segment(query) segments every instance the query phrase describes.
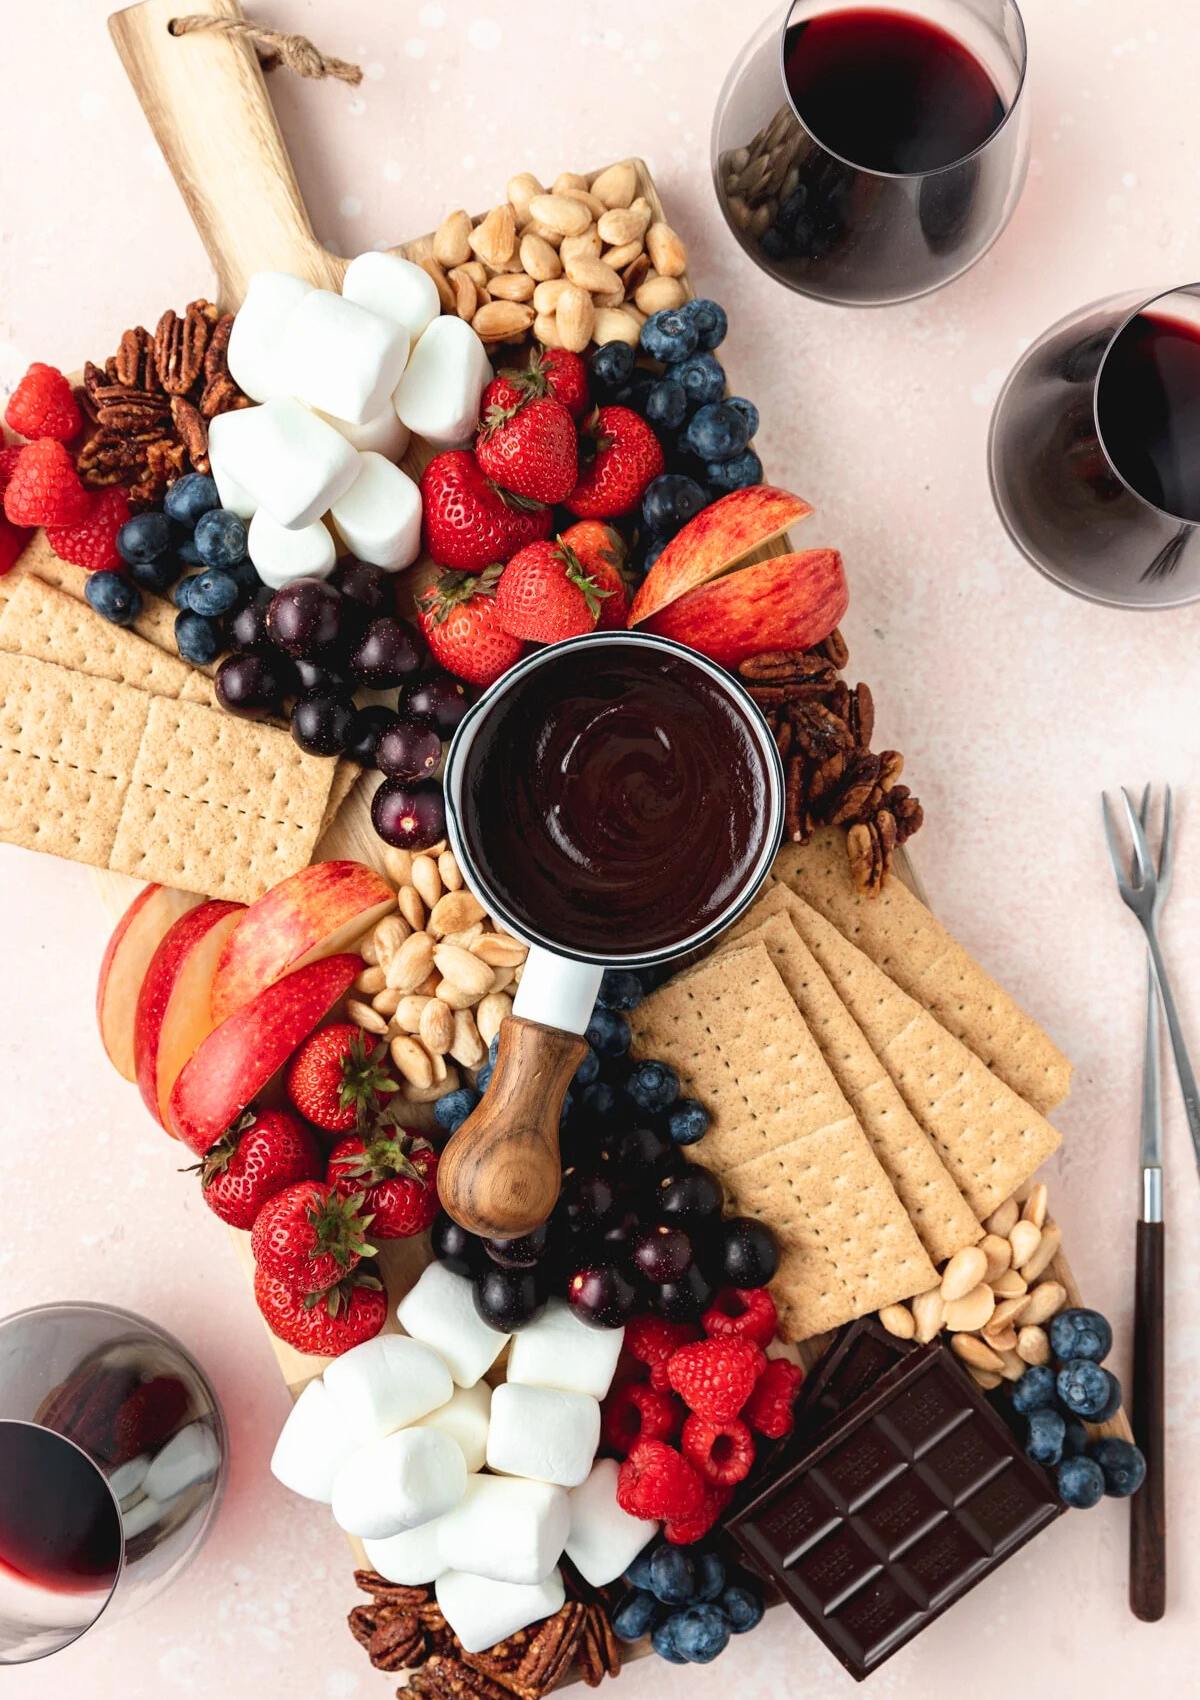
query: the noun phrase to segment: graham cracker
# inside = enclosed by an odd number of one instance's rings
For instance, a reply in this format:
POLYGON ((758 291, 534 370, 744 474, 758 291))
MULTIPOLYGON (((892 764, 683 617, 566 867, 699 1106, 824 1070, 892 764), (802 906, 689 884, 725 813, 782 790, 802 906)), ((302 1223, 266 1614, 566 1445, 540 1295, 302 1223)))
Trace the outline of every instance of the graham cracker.
POLYGON ((776 860, 775 874, 857 946, 904 991, 934 1015, 945 1029, 963 1042, 1020 1097, 1044 1114, 1061 1102, 1069 1091, 1072 1067, 1045 1032, 990 977, 902 882, 892 877, 877 896, 867 897, 855 890, 847 876, 844 833, 838 828, 819 829, 809 846, 785 845, 776 860))
POLYGON ((696 1158, 719 1175, 734 1210, 767 1221, 781 1240, 781 1263, 772 1287, 786 1338, 801 1340, 931 1287, 937 1277, 902 1205, 766 950, 756 943, 727 957, 715 957, 656 991, 629 1015, 635 1051, 671 1062, 687 1091, 705 1103, 713 1118, 696 1158))
POLYGON ((347 799, 362 776, 363 770, 357 763, 349 759, 339 759, 335 765, 333 777, 318 832, 318 842, 332 825, 342 805, 347 799))
MULTIPOLYGON (((32 574, 83 603, 88 574, 84 568, 58 558, 50 547, 44 532, 38 531, 20 558, 19 567, 23 574, 32 574)), ((147 592, 142 592, 142 608, 129 629, 177 658, 177 649, 174 636, 174 623, 177 611, 170 600, 147 592)), ((213 674, 218 665, 214 661, 199 668, 202 673, 213 674)))
POLYGON ((946 1031, 924 1007, 908 995, 815 909, 794 897, 787 913, 894 1083, 914 1117, 931 1140, 976 1217, 982 1220, 1027 1180, 1060 1143, 1059 1133, 958 1039, 946 1031))
POLYGON ((790 919, 785 906, 797 901, 784 887, 777 887, 781 909, 752 931, 752 915, 734 927, 718 954, 725 956, 756 941, 765 947, 820 1049, 825 1062, 854 1113, 933 1263, 941 1263, 980 1238, 983 1230, 935 1148, 908 1109, 900 1093, 790 919))

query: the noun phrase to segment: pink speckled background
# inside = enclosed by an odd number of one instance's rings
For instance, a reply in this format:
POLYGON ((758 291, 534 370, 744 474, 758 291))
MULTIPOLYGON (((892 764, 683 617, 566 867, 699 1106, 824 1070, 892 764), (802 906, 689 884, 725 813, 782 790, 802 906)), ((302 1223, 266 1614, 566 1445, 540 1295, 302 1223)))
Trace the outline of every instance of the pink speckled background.
MULTIPOLYGON (((636 150, 650 161, 701 288, 735 306, 726 363, 764 415, 759 445, 771 474, 818 504, 805 537, 839 544, 852 577, 852 666, 876 688, 883 738, 903 751, 930 819, 916 861, 947 922, 1049 1027, 1079 1065, 1051 1190, 1084 1291, 1115 1319, 1121 1364, 1128 1364, 1142 987, 1140 942, 1112 887, 1096 811, 1101 787, 1167 777, 1182 789, 1179 870, 1165 931, 1186 1020, 1200 1054, 1200 972, 1185 946, 1200 935, 1200 608, 1159 616, 1113 613, 1069 598, 1023 567, 992 513, 983 460, 988 413, 1006 369, 1041 328, 1080 302, 1123 288, 1162 288, 1200 275, 1195 103, 1200 42, 1189 0, 1024 0, 1033 60, 1034 169, 1011 230, 967 279, 922 303, 870 315, 826 309, 790 297, 751 269, 717 219, 707 170, 709 117, 727 64, 766 7, 646 0, 634 7, 548 0, 265 0, 258 13, 365 65, 361 89, 274 78, 271 87, 318 234, 344 254, 429 228, 450 205, 489 206, 511 171, 591 167, 636 150)), ((6 1016, 0 1034, 6 1129, 0 1307, 77 1295, 138 1308, 187 1340, 214 1376, 233 1429, 232 1483, 211 1543, 174 1593, 43 1665, 5 1673, 4 1692, 21 1700, 164 1700, 220 1693, 226 1700, 380 1700, 393 1684, 370 1670, 342 1623, 353 1596, 346 1551, 325 1510, 288 1497, 265 1470, 287 1400, 224 1235, 134 1096, 103 1063, 90 1003, 107 924, 85 869, 0 847, 6 1016)), ((107 42, 104 0, 5 6, 6 75, 0 148, 0 392, 36 357, 72 364, 110 350, 120 329, 206 287, 207 263, 107 42)), ((872 1679, 875 1700, 1115 1695, 1154 1681, 1163 1693, 1196 1693, 1195 1626, 1200 1580, 1200 1333, 1194 1265, 1200 1225, 1196 1168, 1168 1073, 1170 1610, 1161 1626, 1139 1626, 1125 1607, 1127 1510, 1116 1503, 1066 1518, 872 1679)), ((625 1678, 630 1695, 849 1695, 850 1680, 783 1610, 708 1672, 644 1662, 625 1678)))

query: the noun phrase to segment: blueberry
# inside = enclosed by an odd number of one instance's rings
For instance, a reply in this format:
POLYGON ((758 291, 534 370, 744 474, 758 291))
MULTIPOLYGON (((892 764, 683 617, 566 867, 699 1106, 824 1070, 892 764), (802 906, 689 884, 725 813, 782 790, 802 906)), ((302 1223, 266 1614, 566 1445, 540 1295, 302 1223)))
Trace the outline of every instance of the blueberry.
POLYGON ((490 1060, 477 1071, 475 1084, 477 1092, 482 1096, 485 1092, 492 1076, 494 1065, 490 1060))
POLYGON ((609 1010, 627 1011, 637 1007, 645 994, 640 980, 633 971, 620 969, 609 969, 604 972, 597 1000, 598 1004, 609 1010))
POLYGON ((569 1119, 574 1107, 574 1097, 569 1088, 564 1094, 560 1114, 560 1127, 569 1119))
POLYGON ((1104 1476, 1105 1493, 1111 1497, 1129 1497, 1141 1487, 1146 1475, 1146 1460, 1140 1449, 1128 1441, 1114 1437, 1107 1437, 1097 1441, 1089 1447, 1087 1455, 1099 1466, 1104 1476))
POLYGON ((177 549, 178 559, 185 564, 195 566, 203 565, 195 545, 194 537, 190 535, 178 544, 177 549))
POLYGON ((239 586, 231 574, 212 567, 193 578, 189 584, 188 607, 197 614, 209 617, 217 617, 232 610, 240 599, 239 586))
POLYGON ((660 1543, 655 1539, 643 1548, 627 1569, 625 1573, 626 1580, 638 1591, 651 1591, 650 1574, 650 1565, 652 1558, 660 1543))
POLYGON ((603 1080, 598 1080, 584 1087, 580 1095, 579 1101, 581 1112, 587 1121, 602 1126, 608 1123, 614 1118, 620 1103, 619 1095, 611 1084, 603 1080))
POLYGON ((718 1600, 726 1585, 726 1573, 724 1564, 717 1552, 707 1551, 697 1555, 694 1561, 696 1570, 696 1582, 695 1597, 699 1602, 714 1602, 718 1600))
POLYGON ((592 382, 599 391, 611 394, 629 381, 635 366, 635 350, 624 342, 615 341, 600 346, 593 352, 590 369, 592 382))
POLYGON ((649 529, 659 536, 671 536, 677 532, 709 504, 707 493, 694 479, 682 474, 666 473, 654 478, 645 491, 642 506, 643 517, 649 529))
POLYGON ((151 561, 163 553, 170 544, 170 525, 165 515, 155 510, 133 516, 121 526, 116 536, 116 548, 122 559, 129 563, 151 561))
POLYGON ((103 618, 117 625, 129 625, 141 610, 142 600, 139 589, 117 571, 104 570, 91 573, 85 582, 84 595, 90 607, 103 618))
POLYGON ((641 568, 644 573, 648 573, 670 541, 668 537, 653 537, 648 542, 644 550, 641 554, 641 568))
POLYGON ((1028 1415, 1038 1409, 1053 1408, 1055 1403, 1055 1373, 1048 1365, 1030 1367, 1014 1384, 1012 1400, 1014 1410, 1023 1415, 1028 1415))
POLYGON ((693 408, 721 400, 725 393, 726 375, 720 362, 712 353, 696 353, 672 368, 671 377, 683 388, 688 402, 693 408))
POLYGON ((576 1070, 572 1084, 581 1089, 591 1084, 598 1078, 600 1066, 599 1056, 590 1047, 576 1070))
POLYGON ((794 229, 796 222, 805 211, 808 203, 808 188, 806 184, 801 184, 780 204, 775 223, 783 231, 794 229))
POLYGON ((674 1617, 669 1617, 654 1627, 651 1636, 651 1644, 655 1653, 667 1662, 678 1665, 685 1665, 688 1661, 676 1647, 674 1639, 674 1617))
POLYGON ((181 571, 181 564, 176 552, 170 551, 150 561, 138 561, 129 563, 129 575, 141 588, 164 596, 175 583, 181 571))
POLYGON ((790 250, 789 240, 786 233, 776 226, 770 226, 759 239, 759 245, 762 252, 768 259, 781 260, 787 258, 790 250))
POLYGON ((1068 1506, 1077 1509, 1089 1509, 1097 1503, 1105 1492, 1105 1477, 1100 1465, 1087 1456, 1077 1456, 1063 1461, 1057 1468, 1057 1482, 1059 1497, 1068 1506))
POLYGON ((1055 1466, 1061 1461, 1066 1427, 1065 1419, 1056 1411, 1048 1408, 1041 1408, 1030 1413, 1026 1451, 1029 1457, 1045 1467, 1055 1466))
POLYGON ((228 569, 242 561, 246 554, 246 527, 240 517, 228 510, 217 508, 208 511, 198 520, 194 534, 194 542, 201 561, 207 566, 228 569))
POLYGON ((177 609, 183 610, 190 607, 190 585, 199 574, 192 574, 180 578, 173 587, 171 599, 177 609))
POLYGON ((702 1104, 691 1098, 678 1098, 669 1111, 667 1126, 670 1137, 676 1145, 684 1146, 694 1144, 703 1137, 709 1127, 709 1114, 702 1104))
POLYGON ((1120 1401, 1120 1387, 1115 1378, 1090 1358, 1069 1359, 1059 1370, 1056 1381, 1058 1396, 1064 1406, 1075 1415, 1088 1420, 1104 1420, 1118 1408, 1120 1401))
POLYGON ((729 1621, 717 1606, 710 1604, 698 1604, 677 1615, 674 1622, 673 1638, 675 1646, 689 1663, 708 1664, 727 1648, 731 1633, 729 1621))
POLYGON ((164 502, 165 513, 172 520, 193 530, 201 515, 220 506, 220 498, 215 481, 209 476, 197 473, 189 473, 176 480, 167 491, 164 502))
POLYGON ((1106 1318, 1097 1311, 1081 1308, 1070 1308, 1060 1312, 1050 1323, 1049 1332, 1052 1351, 1059 1360, 1086 1359, 1100 1363, 1112 1349, 1112 1330, 1106 1318))
POLYGON ((645 415, 650 394, 660 381, 653 372, 640 368, 635 368, 629 380, 616 391, 612 398, 615 403, 626 406, 642 415, 645 415))
POLYGON ((760 419, 759 411, 755 404, 746 398, 739 396, 731 396, 727 398, 727 404, 743 415, 746 420, 749 435, 752 439, 759 429, 760 419))
POLYGON ((654 313, 642 326, 640 340, 642 350, 653 359, 668 363, 685 359, 695 351, 699 344, 699 330, 681 310, 673 309, 654 313))
POLYGON ((711 351, 720 345, 728 332, 728 320, 725 310, 711 298, 697 298, 685 303, 681 311, 698 332, 698 348, 703 351, 711 351))
POLYGON ((749 432, 744 415, 724 402, 715 402, 703 406, 693 415, 682 438, 683 446, 707 462, 725 462, 738 458, 746 448, 749 440, 749 432))
POLYGON ((696 1581, 695 1566, 690 1554, 680 1547, 664 1543, 657 1548, 650 1561, 650 1588, 659 1601, 668 1605, 677 1605, 689 1602, 695 1597, 696 1581))
POLYGON ((219 628, 216 622, 189 609, 184 609, 175 617, 174 630, 178 653, 182 659, 196 665, 206 665, 216 659, 222 647, 219 628))
POLYGON ((734 490, 759 484, 763 481, 764 471, 761 459, 753 449, 747 449, 731 460, 706 462, 705 475, 712 488, 721 494, 727 494, 734 490))
POLYGON ((469 1087, 461 1087, 437 1099, 434 1105, 434 1118, 438 1125, 448 1133, 455 1133, 480 1101, 480 1093, 469 1087))
POLYGON ((1090 1437, 1083 1423, 1074 1417, 1067 1417, 1065 1424, 1065 1432, 1063 1444, 1063 1457, 1067 1458, 1080 1455, 1086 1451, 1090 1442, 1090 1437))
POLYGON ((585 1034, 588 1043, 603 1057, 618 1057, 628 1052, 630 1041, 629 1025, 622 1015, 614 1011, 601 1007, 594 1010, 585 1034))
POLYGON ((645 404, 645 418, 656 430, 670 432, 677 430, 683 423, 688 411, 688 395, 682 384, 670 376, 655 383, 647 394, 645 404))
POLYGON ((666 1111, 677 1099, 679 1092, 679 1080, 675 1070, 665 1063, 657 1061, 645 1061, 637 1065, 632 1071, 626 1084, 626 1091, 639 1108, 651 1114, 666 1111))
POLYGON ((238 586, 239 590, 239 598, 243 603, 253 598, 264 586, 252 561, 248 556, 227 570, 238 586))
POLYGON ((658 1615, 659 1603, 651 1593, 639 1590, 626 1596, 613 1612, 611 1620, 613 1631, 619 1640, 628 1643, 636 1642, 650 1632, 658 1615))
POLYGON ((764 1603, 760 1594, 745 1585, 733 1585, 725 1589, 719 1603, 728 1620, 733 1634, 743 1634, 756 1627, 764 1615, 764 1603))

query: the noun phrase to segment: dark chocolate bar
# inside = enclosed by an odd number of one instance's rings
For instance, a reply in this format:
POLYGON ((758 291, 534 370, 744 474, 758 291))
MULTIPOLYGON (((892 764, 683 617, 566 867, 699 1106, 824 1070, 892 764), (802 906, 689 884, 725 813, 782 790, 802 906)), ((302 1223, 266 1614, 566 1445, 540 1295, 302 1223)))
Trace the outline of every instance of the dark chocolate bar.
POLYGON ((902 1340, 886 1331, 874 1317, 865 1317, 845 1326, 805 1380, 795 1414, 795 1436, 788 1445, 792 1457, 798 1457, 834 1419, 880 1382, 881 1378, 917 1348, 913 1342, 902 1340))
POLYGON ((941 1342, 911 1351, 864 1396, 837 1416, 816 1443, 731 1520, 730 1532, 751 1564, 762 1571, 856 1680, 860 1681, 1057 1516, 1063 1509, 1050 1478, 1026 1457, 1018 1441, 941 1342))

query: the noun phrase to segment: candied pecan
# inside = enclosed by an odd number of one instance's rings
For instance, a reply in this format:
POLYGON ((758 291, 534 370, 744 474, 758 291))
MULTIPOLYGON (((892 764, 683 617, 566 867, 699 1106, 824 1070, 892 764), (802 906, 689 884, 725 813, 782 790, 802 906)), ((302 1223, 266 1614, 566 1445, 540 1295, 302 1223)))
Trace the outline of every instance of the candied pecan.
POLYGON ((367 1646, 370 1662, 376 1668, 386 1672, 401 1671, 423 1662, 426 1652, 426 1637, 415 1613, 389 1607, 381 1616, 378 1625, 367 1646))
POLYGON ((410 1586, 391 1583, 376 1571, 361 1569, 355 1569, 354 1580, 359 1589, 373 1595, 377 1601, 409 1607, 417 1607, 428 1603, 432 1598, 432 1590, 428 1585, 410 1586))
POLYGON ((445 1654, 434 1654, 413 1676, 409 1686, 409 1692, 434 1700, 511 1700, 511 1690, 485 1673, 445 1654))
POLYGON ((243 395, 227 371, 215 375, 206 382, 199 399, 199 409, 204 419, 211 419, 222 413, 250 405, 250 399, 243 395))
POLYGON ((128 387, 148 387, 146 379, 147 355, 154 347, 146 329, 140 326, 125 330, 122 336, 114 360, 115 378, 120 385, 128 387))
POLYGON ((587 1607, 583 1631, 577 1651, 577 1660, 582 1681, 589 1687, 597 1687, 606 1675, 614 1677, 620 1674, 621 1664, 620 1649, 605 1606, 598 1601, 587 1607))
POLYGON ((874 729, 875 715, 873 695, 868 686, 860 681, 848 695, 848 721, 858 746, 863 749, 869 749, 874 729))
POLYGON ((172 396, 170 406, 170 416, 174 424, 177 436, 194 471, 205 473, 209 471, 207 428, 205 421, 194 404, 182 396, 172 396))
POLYGON ((817 766, 809 779, 807 790, 808 801, 811 806, 816 804, 838 786, 845 772, 847 759, 845 752, 839 751, 817 766))
POLYGON ((847 665, 849 657, 848 647, 839 628, 835 628, 816 648, 825 655, 834 667, 840 671, 847 665))
POLYGON ((216 378, 228 375, 228 346, 234 321, 234 314, 225 314, 217 319, 213 326, 204 357, 203 374, 206 386, 216 378))
POLYGON ((873 835, 871 827, 866 824, 858 824, 851 827, 847 835, 847 850, 852 880, 859 890, 868 893, 878 888, 880 873, 877 863, 879 851, 877 835, 873 835))
POLYGON ((835 807, 829 817, 831 824, 845 824, 856 820, 862 813, 878 781, 881 770, 881 758, 867 751, 856 753, 849 763, 840 788, 835 807))
POLYGON ((522 1660, 511 1678, 513 1686, 530 1700, 536 1700, 551 1689, 570 1664, 583 1631, 586 1609, 581 1602, 568 1601, 553 1615, 538 1626, 522 1660))
POLYGON ((117 396, 97 401, 97 420, 99 425, 131 440, 152 440, 161 433, 161 427, 170 420, 170 409, 163 399, 134 391, 124 392, 117 389, 117 396))
POLYGON ((807 810, 806 778, 807 762, 802 754, 794 754, 788 762, 785 777, 785 832, 790 841, 799 844, 806 844, 811 836, 811 823, 807 810))
POLYGON ((364 1647, 368 1646, 378 1626, 374 1606, 357 1605, 348 1613, 347 1622, 353 1637, 364 1647))

